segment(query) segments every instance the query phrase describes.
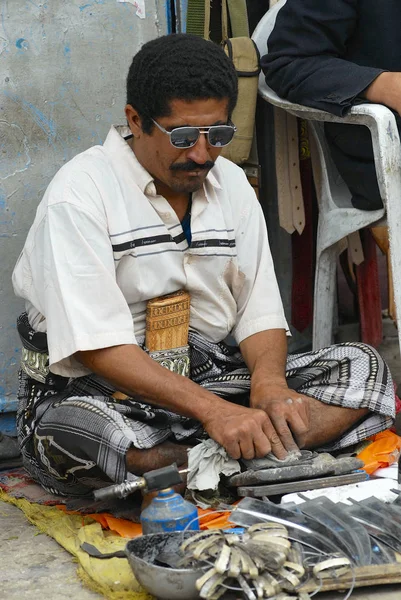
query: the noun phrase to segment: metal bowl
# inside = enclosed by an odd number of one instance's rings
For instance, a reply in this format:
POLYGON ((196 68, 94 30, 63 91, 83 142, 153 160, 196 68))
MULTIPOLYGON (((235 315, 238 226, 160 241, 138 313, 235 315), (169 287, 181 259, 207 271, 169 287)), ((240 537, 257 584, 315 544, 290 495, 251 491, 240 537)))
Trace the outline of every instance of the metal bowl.
POLYGON ((155 559, 163 552, 170 552, 174 554, 178 552, 181 544, 185 539, 194 535, 194 531, 184 532, 179 532, 148 534, 133 539, 128 542, 125 550, 129 563, 136 578, 143 588, 160 600, 194 600, 200 598, 195 583, 197 579, 203 575, 204 570, 197 568, 178 569, 159 566, 155 564, 155 559))

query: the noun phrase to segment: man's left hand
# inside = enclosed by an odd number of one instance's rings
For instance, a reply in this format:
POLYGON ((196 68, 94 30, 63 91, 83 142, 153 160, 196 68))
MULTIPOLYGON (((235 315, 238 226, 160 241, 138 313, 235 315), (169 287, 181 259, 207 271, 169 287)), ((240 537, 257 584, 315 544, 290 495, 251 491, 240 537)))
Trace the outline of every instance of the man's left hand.
POLYGON ((290 389, 284 384, 274 384, 266 383, 264 386, 261 382, 251 390, 250 403, 251 408, 256 408, 264 410, 269 417, 274 427, 277 434, 287 451, 295 451, 302 447, 304 439, 309 430, 310 425, 309 418, 309 398, 290 389))

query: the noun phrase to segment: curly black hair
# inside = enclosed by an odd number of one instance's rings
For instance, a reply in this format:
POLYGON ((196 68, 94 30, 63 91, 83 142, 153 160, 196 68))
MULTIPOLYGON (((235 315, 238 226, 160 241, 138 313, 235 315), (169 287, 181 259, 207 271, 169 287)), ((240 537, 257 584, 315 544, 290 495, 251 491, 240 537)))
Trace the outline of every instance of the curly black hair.
POLYGON ((147 42, 134 57, 127 78, 127 101, 140 115, 144 133, 150 134, 154 125, 151 119, 170 115, 170 104, 172 100, 178 99, 187 101, 212 98, 228 100, 228 113, 230 118, 236 104, 238 93, 238 81, 234 66, 221 47, 215 43, 194 35, 186 34, 171 34, 147 42))

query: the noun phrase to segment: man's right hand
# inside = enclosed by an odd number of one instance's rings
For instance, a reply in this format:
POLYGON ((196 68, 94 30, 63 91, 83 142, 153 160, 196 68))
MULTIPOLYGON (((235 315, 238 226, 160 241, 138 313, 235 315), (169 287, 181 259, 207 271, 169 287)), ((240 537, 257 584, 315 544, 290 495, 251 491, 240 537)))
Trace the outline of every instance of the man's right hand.
POLYGON ((364 92, 364 96, 371 102, 383 104, 394 110, 401 115, 401 72, 383 72, 378 76, 364 92))
POLYGON ((287 456, 287 452, 280 440, 267 414, 262 410, 249 408, 228 403, 227 409, 219 410, 211 414, 203 421, 203 425, 209 436, 225 448, 229 455, 234 459, 242 458, 246 459, 261 458, 273 451, 277 458, 283 459, 287 456))
POLYGON ((129 396, 134 395, 142 396, 151 404, 196 420, 201 422, 210 437, 223 446, 232 457, 250 459, 264 456, 272 450, 278 458, 284 458, 287 454, 268 416, 263 410, 240 406, 222 399, 188 379, 170 371, 153 360, 140 348, 134 345, 122 345, 91 351, 80 352, 75 355, 78 360, 93 372, 98 374, 129 396))

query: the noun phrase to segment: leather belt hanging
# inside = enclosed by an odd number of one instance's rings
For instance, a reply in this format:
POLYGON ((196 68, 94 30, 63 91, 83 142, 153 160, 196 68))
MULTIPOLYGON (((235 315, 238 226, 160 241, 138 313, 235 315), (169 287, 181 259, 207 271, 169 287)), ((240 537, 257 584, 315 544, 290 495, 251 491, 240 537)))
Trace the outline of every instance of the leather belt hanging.
POLYGON ((314 240, 313 221, 314 195, 312 169, 307 132, 307 126, 305 121, 299 121, 299 155, 300 160, 298 173, 299 175, 302 198, 304 225, 300 233, 297 229, 292 236, 292 266, 293 270, 292 285, 291 323, 301 333, 311 324, 313 316, 314 255, 314 240))
MULTIPOLYGON (((280 108, 275 108, 274 112, 277 197, 279 220, 280 226, 292 235, 292 284, 291 323, 298 331, 302 332, 311 324, 313 316, 314 245, 313 234, 312 177, 308 145, 305 122, 303 126, 304 138, 301 145, 298 129, 298 119, 280 108), (302 143, 305 150, 304 163, 300 164, 300 157, 302 143)), ((275 4, 277 0, 270 0, 270 8, 275 4)))
POLYGON ((297 119, 293 116, 281 109, 275 107, 274 112, 275 136, 276 174, 277 186, 277 197, 279 218, 280 226, 291 234, 295 231, 301 234, 305 225, 305 213, 302 190, 300 173, 299 152, 299 143, 297 119))
MULTIPOLYGON (((297 118, 280 108, 274 108, 275 139, 276 173, 277 181, 277 197, 280 226, 291 234, 295 231, 301 234, 305 225, 305 213, 301 183, 300 173, 299 150, 299 143, 297 118)), ((279 0, 270 0, 270 9, 275 3, 279 0)))

